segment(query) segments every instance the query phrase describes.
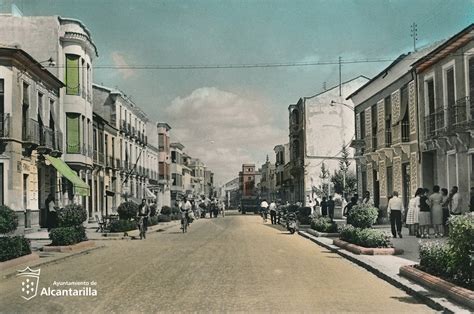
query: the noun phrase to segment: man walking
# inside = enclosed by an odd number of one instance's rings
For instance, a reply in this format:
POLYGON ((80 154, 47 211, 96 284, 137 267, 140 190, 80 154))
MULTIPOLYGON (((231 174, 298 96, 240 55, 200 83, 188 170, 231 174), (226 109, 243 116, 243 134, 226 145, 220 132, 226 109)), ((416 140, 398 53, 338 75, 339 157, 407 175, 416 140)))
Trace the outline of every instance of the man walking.
POLYGON ((331 220, 332 221, 334 217, 335 201, 333 200, 333 196, 329 196, 329 200, 327 201, 327 205, 329 217, 331 220))
POLYGON ((452 215, 461 215, 462 213, 461 203, 461 199, 460 195, 458 191, 458 187, 454 185, 451 191, 451 195, 450 211, 452 215))
POLYGON ((263 199, 263 200, 260 205, 261 213, 262 213, 262 217, 264 221, 265 223, 267 219, 267 210, 269 205, 266 200, 267 199, 263 199))
POLYGON ((402 228, 402 213, 404 212, 404 208, 402 200, 399 197, 399 195, 397 191, 393 191, 393 197, 389 200, 387 210, 390 219, 392 235, 395 239, 397 237, 397 233, 400 238, 402 238, 401 230, 402 228))
POLYGON ((276 211, 277 207, 275 202, 273 201, 272 201, 269 206, 269 208, 271 219, 271 224, 276 224, 277 222, 276 216, 277 212, 276 211))

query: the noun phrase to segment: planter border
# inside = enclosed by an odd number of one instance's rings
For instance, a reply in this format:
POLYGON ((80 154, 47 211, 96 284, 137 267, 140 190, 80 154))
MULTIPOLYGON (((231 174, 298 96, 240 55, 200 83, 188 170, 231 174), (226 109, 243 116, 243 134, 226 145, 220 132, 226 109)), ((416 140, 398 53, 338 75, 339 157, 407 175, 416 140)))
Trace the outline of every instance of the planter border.
POLYGON ((86 240, 72 245, 60 246, 44 246, 43 248, 43 252, 59 252, 63 253, 68 252, 73 252, 81 250, 86 248, 90 248, 95 246, 95 242, 90 240, 86 240))
POLYGON ((0 262, 0 271, 2 271, 7 269, 24 263, 31 262, 40 258, 38 254, 37 254, 33 252, 32 253, 25 255, 12 259, 6 261, 0 262))
POLYGON ((406 266, 402 266, 399 270, 400 275, 412 280, 421 285, 429 288, 435 290, 444 294, 453 300, 473 310, 474 310, 474 292, 465 288, 456 285, 436 276, 432 275, 417 268, 411 265, 406 266))
POLYGON ((335 237, 339 237, 340 235, 340 233, 327 233, 321 232, 311 228, 309 228, 305 231, 308 233, 314 236, 319 237, 326 237, 330 238, 335 237))
POLYGON ((355 254, 360 255, 399 255, 404 253, 403 249, 393 248, 368 248, 357 245, 344 241, 340 239, 334 239, 333 241, 334 245, 349 251, 355 254))

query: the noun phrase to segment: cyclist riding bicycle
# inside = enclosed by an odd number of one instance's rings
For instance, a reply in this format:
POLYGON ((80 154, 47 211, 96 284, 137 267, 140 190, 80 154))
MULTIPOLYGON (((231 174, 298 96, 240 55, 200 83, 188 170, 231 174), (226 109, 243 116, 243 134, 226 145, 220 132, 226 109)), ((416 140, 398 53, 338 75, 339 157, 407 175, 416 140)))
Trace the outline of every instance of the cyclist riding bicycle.
POLYGON ((150 211, 148 205, 146 201, 146 199, 142 199, 142 202, 139 207, 138 214, 138 226, 140 237, 140 239, 146 239, 146 234, 148 222, 148 216, 150 211))
POLYGON ((181 202, 181 207, 180 209, 182 217, 181 220, 181 229, 183 229, 183 232, 186 231, 186 230, 189 225, 190 218, 189 217, 189 212, 191 211, 192 207, 191 203, 188 201, 186 197, 183 200, 182 204, 181 202))
POLYGON ((264 223, 265 222, 267 221, 267 212, 269 205, 265 198, 263 200, 260 205, 261 212, 264 223))

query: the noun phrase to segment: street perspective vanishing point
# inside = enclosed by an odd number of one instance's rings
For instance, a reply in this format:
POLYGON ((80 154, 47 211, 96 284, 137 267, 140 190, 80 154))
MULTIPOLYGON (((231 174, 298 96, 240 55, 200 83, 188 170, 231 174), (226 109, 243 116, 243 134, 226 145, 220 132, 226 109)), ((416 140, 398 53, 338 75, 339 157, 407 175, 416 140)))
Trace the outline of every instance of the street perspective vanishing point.
POLYGON ((153 0, 0 0, 0 313, 456 313, 474 313, 474 2, 470 0, 343 0, 191 1, 153 0))

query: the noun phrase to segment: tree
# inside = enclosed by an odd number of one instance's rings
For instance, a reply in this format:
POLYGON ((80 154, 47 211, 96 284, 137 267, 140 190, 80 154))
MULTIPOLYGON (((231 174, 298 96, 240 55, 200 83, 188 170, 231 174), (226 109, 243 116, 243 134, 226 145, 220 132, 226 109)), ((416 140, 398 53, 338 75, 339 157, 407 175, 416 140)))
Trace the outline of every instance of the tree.
POLYGON ((322 162, 319 178, 322 180, 322 184, 319 189, 315 187, 312 188, 319 197, 326 196, 329 194, 329 184, 330 183, 326 182, 330 175, 330 171, 329 170, 326 166, 324 162, 322 162))
POLYGON ((349 159, 349 152, 345 144, 343 142, 343 146, 341 152, 341 158, 339 161, 339 168, 331 177, 331 181, 334 185, 336 192, 340 194, 345 193, 355 193, 357 189, 357 179, 355 173, 349 170, 349 166, 351 165, 351 161, 349 159))

